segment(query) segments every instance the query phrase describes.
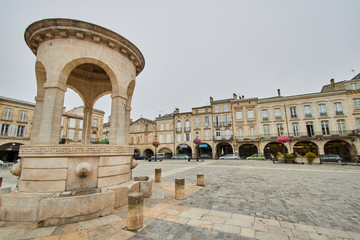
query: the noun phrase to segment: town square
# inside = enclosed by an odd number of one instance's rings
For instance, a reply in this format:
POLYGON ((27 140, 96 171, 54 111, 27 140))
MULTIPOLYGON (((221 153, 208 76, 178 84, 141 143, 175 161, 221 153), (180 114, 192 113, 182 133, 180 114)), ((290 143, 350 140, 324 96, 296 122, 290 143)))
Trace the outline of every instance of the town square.
POLYGON ((40 0, 35 0, 33 4, 23 1, 21 6, 8 2, 0 19, 0 29, 4 32, 1 46, 2 84, 0 95, 0 239, 31 239, 42 240, 79 239, 286 239, 360 239, 360 69, 358 65, 359 33, 354 30, 359 19, 356 9, 360 4, 354 0, 342 2, 320 0, 315 3, 298 1, 288 2, 281 0, 252 2, 228 0, 222 2, 201 0, 169 3, 165 1, 145 2, 110 1, 100 5, 93 0, 73 2, 71 7, 64 2, 51 3, 40 0))

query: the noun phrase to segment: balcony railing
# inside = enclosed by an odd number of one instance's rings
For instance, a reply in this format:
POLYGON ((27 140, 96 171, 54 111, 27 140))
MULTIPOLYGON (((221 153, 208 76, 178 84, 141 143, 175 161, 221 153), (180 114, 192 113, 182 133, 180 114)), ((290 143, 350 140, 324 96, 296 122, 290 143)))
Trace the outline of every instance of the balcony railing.
POLYGON ((186 132, 190 132, 191 131, 191 127, 184 127, 184 131, 186 132))
POLYGON ((181 127, 177 127, 176 130, 177 134, 178 133, 182 132, 182 128, 181 127))
POLYGON ((259 135, 249 135, 245 136, 237 136, 236 139, 237 142, 251 141, 255 141, 259 140, 259 135))
POLYGON ((217 127, 224 127, 231 126, 231 121, 224 121, 222 122, 214 122, 214 126, 217 127))
POLYGON ((217 141, 223 141, 223 140, 227 141, 231 141, 233 138, 233 136, 232 135, 228 136, 230 135, 218 136, 214 135, 214 140, 217 141))

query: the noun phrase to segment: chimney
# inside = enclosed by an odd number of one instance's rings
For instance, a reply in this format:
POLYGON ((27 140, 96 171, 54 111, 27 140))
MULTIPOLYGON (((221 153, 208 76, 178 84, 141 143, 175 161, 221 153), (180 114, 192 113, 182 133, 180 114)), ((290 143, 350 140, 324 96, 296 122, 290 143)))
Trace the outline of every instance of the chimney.
POLYGON ((333 79, 330 80, 331 85, 334 85, 335 84, 335 80, 333 79))
POLYGON ((280 89, 277 89, 278 95, 278 97, 281 97, 281 94, 280 89))
POLYGON ((175 112, 176 114, 179 113, 179 108, 175 108, 174 114, 175 112))
POLYGON ((242 95, 242 99, 244 99, 244 95, 242 95))
POLYGON ((237 94, 233 93, 233 100, 236 100, 237 98, 237 94))
POLYGON ((214 102, 213 101, 213 97, 210 97, 210 103, 214 102))

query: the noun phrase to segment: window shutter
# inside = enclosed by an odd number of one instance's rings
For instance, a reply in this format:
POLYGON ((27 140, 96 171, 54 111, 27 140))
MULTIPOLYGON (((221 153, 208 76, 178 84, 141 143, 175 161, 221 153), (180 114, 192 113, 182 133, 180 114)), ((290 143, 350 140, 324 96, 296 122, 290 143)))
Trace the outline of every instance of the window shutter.
POLYGON ((24 137, 26 138, 27 136, 28 131, 28 127, 26 126, 25 125, 23 136, 24 137))

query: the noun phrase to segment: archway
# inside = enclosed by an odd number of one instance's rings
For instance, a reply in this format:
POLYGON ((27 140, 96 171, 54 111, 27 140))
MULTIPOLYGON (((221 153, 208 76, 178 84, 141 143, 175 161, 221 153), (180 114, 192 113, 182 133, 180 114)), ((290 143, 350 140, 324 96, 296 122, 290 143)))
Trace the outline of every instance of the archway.
POLYGON ((176 150, 177 152, 177 154, 185 154, 191 157, 192 159, 192 150, 190 146, 186 144, 182 144, 178 146, 176 150))
POLYGON ((239 154, 240 158, 245 159, 245 158, 254 154, 258 153, 258 147, 253 144, 244 144, 239 147, 239 154))
POLYGON ((216 158, 218 158, 225 155, 230 154, 234 153, 233 152, 233 150, 232 146, 228 143, 224 142, 220 143, 216 146, 216 158))
POLYGON ((335 140, 327 142, 324 146, 324 153, 327 154, 336 154, 343 158, 344 161, 351 161, 351 156, 350 151, 351 147, 350 144, 344 141, 340 140, 335 140))
POLYGON ((317 155, 318 157, 319 153, 318 150, 318 146, 314 143, 310 141, 303 141, 301 142, 297 142, 294 146, 293 148, 295 153, 296 153, 302 156, 305 156, 306 153, 311 152, 317 155))
POLYGON ((145 149, 144 151, 144 155, 148 158, 152 158, 150 157, 154 156, 154 152, 150 149, 145 149))
POLYGON ((273 142, 269 142, 264 148, 264 155, 265 159, 272 159, 271 155, 275 156, 274 157, 278 155, 278 152, 283 153, 283 145, 281 143, 273 142))
POLYGON ((8 143, 0 146, 0 159, 4 161, 11 162, 16 162, 18 159, 19 151, 19 147, 24 144, 18 143, 8 143))
POLYGON ((205 143, 201 143, 200 145, 199 143, 199 149, 200 157, 202 156, 204 158, 208 156, 208 158, 212 158, 212 148, 209 144, 205 143))
POLYGON ((168 148, 164 147, 160 149, 159 149, 158 153, 165 153, 166 158, 171 158, 173 155, 172 151, 168 148))

